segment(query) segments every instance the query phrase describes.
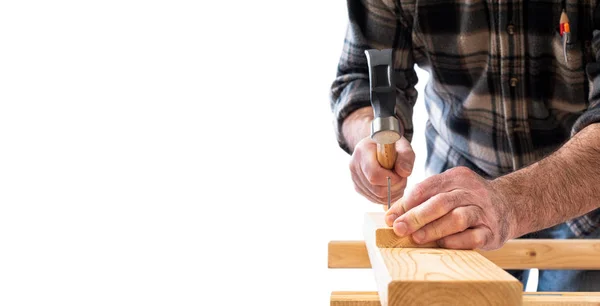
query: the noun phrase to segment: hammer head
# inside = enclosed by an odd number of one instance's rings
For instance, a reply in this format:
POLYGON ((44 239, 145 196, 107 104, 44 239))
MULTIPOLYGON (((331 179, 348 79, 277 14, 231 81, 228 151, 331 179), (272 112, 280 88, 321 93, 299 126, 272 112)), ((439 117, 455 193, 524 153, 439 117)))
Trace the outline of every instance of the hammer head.
POLYGON ((371 138, 376 142, 380 144, 389 144, 394 143, 401 138, 400 126, 395 111, 396 100, 395 91, 395 85, 392 54, 392 49, 378 50, 374 49, 365 50, 369 69, 370 87, 370 98, 374 113, 374 119, 371 126, 371 138))

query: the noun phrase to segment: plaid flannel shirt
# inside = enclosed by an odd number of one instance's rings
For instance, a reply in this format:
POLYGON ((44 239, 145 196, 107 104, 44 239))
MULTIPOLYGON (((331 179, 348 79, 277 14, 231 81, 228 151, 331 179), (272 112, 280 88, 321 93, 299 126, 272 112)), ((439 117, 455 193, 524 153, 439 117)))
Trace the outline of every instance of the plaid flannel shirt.
MULTIPOLYGON (((396 111, 407 139, 411 140, 413 135, 412 110, 418 94, 414 87, 418 81, 414 64, 429 72, 430 80, 423 91, 428 116, 425 133, 428 153, 426 164, 429 173, 438 173, 455 166, 467 166, 486 178, 494 178, 522 168, 545 157, 587 125, 600 121, 600 31, 595 31, 594 18, 597 0, 348 0, 349 23, 336 77, 331 86, 331 106, 334 116, 335 129, 340 147, 351 153, 341 133, 342 122, 354 110, 369 105, 369 77, 364 49, 393 48, 394 64, 397 91, 396 111), (560 14, 564 8, 569 18, 572 34, 566 45, 566 59, 559 27, 560 14)), ((577 237, 583 237, 600 227, 600 208, 588 214, 567 222, 577 237)))

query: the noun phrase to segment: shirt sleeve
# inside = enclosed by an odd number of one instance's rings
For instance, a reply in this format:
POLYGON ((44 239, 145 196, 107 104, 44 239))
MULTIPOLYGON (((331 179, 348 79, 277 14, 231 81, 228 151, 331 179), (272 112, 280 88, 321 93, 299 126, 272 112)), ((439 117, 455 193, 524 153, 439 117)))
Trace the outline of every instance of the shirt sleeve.
POLYGON ((587 109, 575 122, 572 131, 572 136, 587 126, 591 124, 600 122, 600 30, 594 30, 592 41, 592 49, 595 61, 586 65, 586 72, 590 83, 589 92, 589 105, 587 109))
POLYGON ((390 0, 348 0, 348 24, 342 52, 338 64, 336 76, 331 86, 330 97, 331 110, 334 116, 333 122, 338 143, 342 149, 351 154, 351 150, 342 135, 342 123, 353 111, 366 106, 370 106, 370 95, 368 66, 366 56, 364 51, 368 49, 382 49, 393 48, 394 65, 396 85, 396 113, 404 132, 404 136, 411 142, 413 132, 412 113, 417 97, 416 85, 418 80, 414 66, 414 61, 412 53, 412 31, 400 8, 395 5, 396 1, 390 0))

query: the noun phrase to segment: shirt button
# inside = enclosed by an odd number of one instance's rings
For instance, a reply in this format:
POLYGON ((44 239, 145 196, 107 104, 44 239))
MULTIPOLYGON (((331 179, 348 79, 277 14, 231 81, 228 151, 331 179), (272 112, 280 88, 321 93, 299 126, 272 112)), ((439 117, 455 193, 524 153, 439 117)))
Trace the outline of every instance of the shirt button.
POLYGON ((515 31, 515 26, 513 24, 509 24, 507 27, 507 30, 508 34, 513 35, 514 35, 515 31))
POLYGON ((512 87, 516 87, 518 83, 518 79, 514 77, 510 79, 510 86, 512 87))

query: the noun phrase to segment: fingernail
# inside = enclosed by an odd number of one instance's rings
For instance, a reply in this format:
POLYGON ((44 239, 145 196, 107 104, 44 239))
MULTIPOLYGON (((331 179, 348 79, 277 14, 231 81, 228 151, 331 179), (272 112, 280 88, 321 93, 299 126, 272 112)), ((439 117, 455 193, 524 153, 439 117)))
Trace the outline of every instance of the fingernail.
POLYGON ((394 229, 397 235, 401 237, 405 236, 407 232, 408 229, 407 226, 404 222, 399 222, 395 224, 394 225, 394 229))
POLYGON ((413 234, 413 238, 416 242, 420 242, 424 240, 425 236, 425 232, 420 230, 413 234))
POLYGON ((393 224, 393 223, 398 217, 399 216, 393 213, 391 213, 385 217, 386 223, 389 224, 393 224))

